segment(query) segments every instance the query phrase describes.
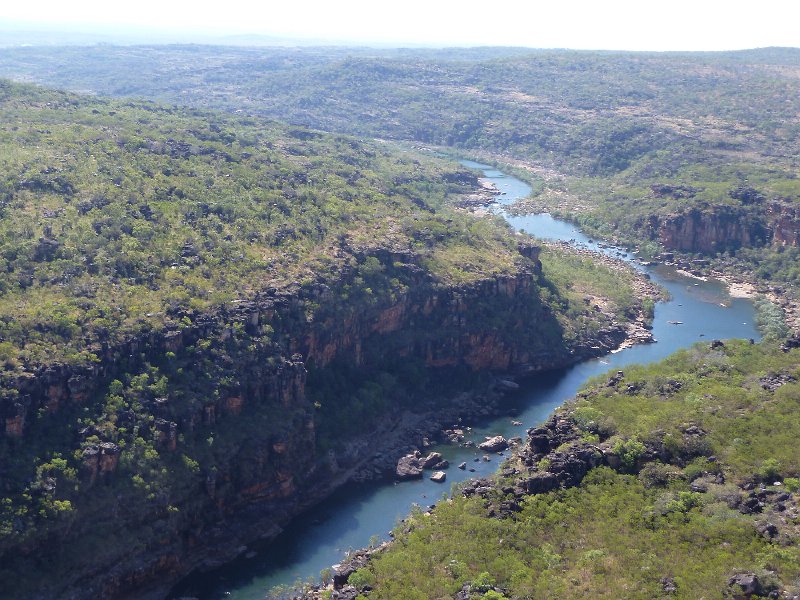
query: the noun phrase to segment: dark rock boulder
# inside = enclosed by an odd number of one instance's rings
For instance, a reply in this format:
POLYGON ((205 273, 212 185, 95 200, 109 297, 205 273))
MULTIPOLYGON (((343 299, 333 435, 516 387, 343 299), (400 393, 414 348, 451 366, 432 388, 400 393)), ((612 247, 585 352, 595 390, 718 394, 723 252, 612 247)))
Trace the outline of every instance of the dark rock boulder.
POLYGON ((677 593, 677 585, 672 577, 662 577, 660 581, 663 591, 668 594, 673 594, 677 593))
POLYGON ((525 481, 524 484, 528 494, 539 494, 549 492, 559 488, 559 481, 557 477, 554 473, 548 471, 536 473, 525 481))
POLYGON ((785 341, 781 348, 783 352, 787 352, 791 350, 791 349, 800 348, 800 334, 795 333, 794 335, 785 341))
POLYGON ((426 469, 433 468, 437 464, 442 461, 442 455, 437 452, 430 452, 424 459, 420 459, 420 462, 423 468, 426 469))
POLYGON ((736 600, 743 600, 748 599, 754 596, 763 596, 765 591, 757 575, 753 573, 741 573, 731 577, 728 581, 728 588, 726 597, 736 600))
POLYGON ((606 382, 607 387, 613 387, 620 383, 624 378, 624 372, 620 370, 614 375, 608 379, 607 384, 606 382))
POLYGON ((548 434, 547 430, 543 428, 538 428, 529 434, 529 445, 532 452, 536 454, 546 454, 551 448, 551 438, 548 434))
POLYGON ((756 524, 756 529, 761 536, 768 540, 770 540, 778 535, 779 531, 776 525, 770 522, 761 522, 756 524))
POLYGON ((333 566, 333 587, 337 590, 341 589, 346 585, 349 578, 354 572, 361 568, 365 567, 368 563, 371 553, 367 550, 360 550, 351 554, 346 560, 339 564, 333 566))
POLYGON ((330 596, 331 600, 355 600, 359 595, 359 591, 355 588, 351 586, 346 586, 338 590, 333 590, 330 596))
POLYGON ((422 478, 423 474, 423 467, 419 458, 412 454, 401 457, 398 461, 395 472, 397 478, 401 480, 415 479, 422 478))

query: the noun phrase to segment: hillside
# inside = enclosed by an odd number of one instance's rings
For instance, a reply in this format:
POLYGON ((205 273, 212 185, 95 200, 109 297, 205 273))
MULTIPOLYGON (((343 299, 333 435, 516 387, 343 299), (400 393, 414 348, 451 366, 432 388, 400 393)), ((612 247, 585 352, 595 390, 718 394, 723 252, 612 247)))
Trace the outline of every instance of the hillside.
POLYGON ((140 97, 267 116, 296 124, 366 136, 407 140, 448 147, 521 168, 536 188, 535 199, 520 210, 547 210, 577 220, 592 233, 639 245, 648 257, 675 250, 685 258, 716 257, 715 268, 770 285, 787 285, 790 298, 798 295, 797 249, 800 232, 797 147, 800 124, 798 50, 777 48, 721 53, 649 53, 542 51, 511 49, 389 50, 351 49, 270 49, 174 46, 122 48, 8 49, 0 51, 0 74, 108 95, 140 97))
POLYGON ((0 596, 17 598, 160 597, 171 582, 202 562, 233 557, 243 542, 274 536, 283 524, 361 471, 375 472, 372 457, 407 413, 435 415, 446 408, 456 415, 470 408, 450 401, 460 392, 477 389, 477 403, 485 401, 494 373, 525 373, 566 364, 610 350, 625 339, 627 321, 643 317, 644 299, 635 296, 633 272, 612 271, 561 249, 544 250, 492 218, 477 218, 450 205, 479 189, 476 175, 450 162, 411 153, 393 146, 220 113, 193 111, 143 102, 97 99, 0 81, 0 257, 0 348, 2 352, 0 468, 0 596), (583 301, 586 294, 607 299, 605 311, 595 311, 583 301))
MULTIPOLYGON (((370 585, 369 598, 675 598, 796 598, 800 592, 799 497, 800 455, 797 451, 800 353, 795 349, 735 342, 716 342, 679 352, 660 364, 633 368, 590 385, 541 427, 533 428, 494 481, 472 481, 429 513, 419 510, 395 530, 395 540, 366 563, 357 556, 348 582, 358 590, 370 585)), ((342 589, 346 576, 338 579, 337 587, 342 589)))

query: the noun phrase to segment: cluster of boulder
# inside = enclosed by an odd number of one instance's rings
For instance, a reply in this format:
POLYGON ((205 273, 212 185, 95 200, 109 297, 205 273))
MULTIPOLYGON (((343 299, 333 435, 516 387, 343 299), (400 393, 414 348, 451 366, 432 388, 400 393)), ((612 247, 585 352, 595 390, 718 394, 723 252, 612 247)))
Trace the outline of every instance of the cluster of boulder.
MULTIPOLYGON (((436 482, 443 482, 447 479, 444 470, 450 467, 449 462, 443 459, 442 454, 433 451, 424 456, 418 449, 413 452, 402 456, 397 462, 395 470, 395 477, 401 481, 422 478, 425 470, 430 469, 435 471, 429 478, 436 482)), ((521 438, 513 438, 509 440, 502 436, 489 436, 477 446, 485 452, 496 453, 506 450, 511 444, 519 442, 521 438)), ((459 432, 452 434, 463 439, 463 430, 454 430, 459 432)), ((462 470, 466 469, 466 463, 463 462, 457 466, 462 470)), ((484 460, 489 460, 489 456, 484 456, 484 460)), ((461 442, 466 446, 468 442, 461 442)))
POLYGON ((429 469, 435 470, 431 477, 432 481, 441 482, 446 480, 446 475, 443 469, 449 468, 449 462, 443 459, 442 455, 437 452, 430 452, 427 456, 423 456, 418 450, 402 457, 398 460, 395 473, 398 480, 404 480, 419 479, 423 477, 424 470, 429 469))

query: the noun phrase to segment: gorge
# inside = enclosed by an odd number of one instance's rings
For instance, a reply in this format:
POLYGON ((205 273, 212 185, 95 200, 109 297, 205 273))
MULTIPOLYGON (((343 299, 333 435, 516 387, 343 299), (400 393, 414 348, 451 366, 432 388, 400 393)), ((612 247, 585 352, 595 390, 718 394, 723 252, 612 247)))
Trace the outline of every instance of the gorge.
MULTIPOLYGON (((477 48, 476 49, 262 48, 182 45, 0 48, 0 75, 74 91, 56 91, 0 79, 0 593, 16 598, 260 598, 272 586, 318 577, 348 550, 382 539, 394 528, 413 539, 412 522, 438 506, 461 505, 459 495, 442 503, 445 490, 471 477, 487 482, 502 457, 476 451, 485 437, 501 435, 525 447, 518 476, 557 482, 572 442, 600 469, 589 478, 593 496, 614 501, 641 485, 631 539, 591 544, 559 583, 568 597, 596 597, 605 585, 617 598, 639 575, 613 576, 637 561, 617 550, 650 538, 653 523, 664 529, 719 524, 721 548, 758 546, 758 561, 747 559, 764 582, 776 563, 788 587, 797 536, 764 543, 760 523, 740 519, 742 505, 780 496, 798 474, 793 381, 799 377, 788 334, 800 322, 797 184, 798 88, 796 48, 721 53, 626 53, 477 48), (437 451, 451 464, 444 485, 429 480, 394 482, 395 464, 408 453, 437 451), (652 461, 608 474, 639 443, 652 461), (551 443, 538 449, 522 432, 543 423, 551 443), (677 451, 711 437, 700 456, 677 451), (601 413, 616 421, 617 431, 596 426, 601 413), (708 509, 694 487, 713 486, 708 509)), ((427 573, 415 597, 563 597, 530 583, 583 542, 582 532, 554 537, 540 547, 520 526, 521 540, 538 557, 510 570, 492 563, 506 535, 487 536, 490 559, 406 571, 427 573), (498 587, 474 584, 486 570, 498 587)), ((507 498, 552 516, 582 493, 513 483, 545 498, 507 498)), ((694 589, 718 591, 723 578, 740 576, 718 569, 695 589, 688 574, 679 584, 694 589)), ((375 598, 405 598, 414 575, 375 591, 375 598)), ((669 573, 647 580, 649 598, 674 587, 669 573)), ((720 565, 682 556, 674 560, 712 570, 720 565)), ((502 530, 467 518, 476 531, 502 530)))
MULTIPOLYGON (((323 504, 304 514, 301 521, 288 527, 283 534, 257 552, 243 552, 241 557, 229 565, 191 577, 174 589, 171 597, 193 596, 206 600, 228 598, 251 600, 261 599, 269 588, 316 578, 320 572, 340 561, 347 549, 364 547, 376 539, 385 541, 387 532, 416 505, 424 507, 440 501, 443 487, 426 479, 419 481, 349 484, 323 504)), ((501 405, 505 414, 494 419, 478 418, 468 422, 473 427, 466 439, 478 442, 491 435, 515 436, 544 421, 567 399, 571 397, 593 377, 631 365, 655 362, 698 341, 732 337, 758 339, 752 305, 748 300, 728 297, 726 285, 713 281, 702 281, 679 274, 669 267, 639 267, 669 292, 670 300, 656 304, 653 335, 657 343, 636 346, 600 357, 588 358, 575 365, 520 379, 521 389, 515 392, 501 405), (680 326, 669 322, 683 320, 680 326)), ((544 240, 569 241, 594 251, 634 261, 635 255, 590 239, 572 225, 543 214, 520 217, 507 217, 512 226, 544 240)), ((423 451, 436 450, 451 464, 444 490, 451 485, 471 478, 488 476, 496 471, 503 457, 490 461, 476 460, 484 454, 471 446, 442 444, 423 451), (453 465, 466 461, 474 471, 456 470, 453 465)), ((465 160, 464 165, 484 171, 484 175, 502 194, 497 197, 500 204, 509 204, 530 194, 530 187, 522 181, 486 165, 465 160)))
POLYGON ((0 82, 1 135, 16 149, 7 158, 1 238, 7 268, 0 276, 3 294, 0 459, 4 499, 0 505, 0 578, 22 598, 161 597, 176 579, 202 565, 235 557, 246 543, 273 538, 292 518, 350 479, 375 477, 393 469, 392 457, 373 458, 378 444, 408 444, 407 419, 487 410, 483 404, 495 396, 493 374, 513 376, 559 367, 608 352, 626 339, 630 322, 643 320, 645 299, 633 291, 637 278, 627 269, 612 270, 566 248, 541 248, 494 217, 476 218, 450 206, 480 188, 476 175, 453 163, 387 145, 278 125, 257 126, 247 117, 190 114, 167 107, 90 98, 0 82))

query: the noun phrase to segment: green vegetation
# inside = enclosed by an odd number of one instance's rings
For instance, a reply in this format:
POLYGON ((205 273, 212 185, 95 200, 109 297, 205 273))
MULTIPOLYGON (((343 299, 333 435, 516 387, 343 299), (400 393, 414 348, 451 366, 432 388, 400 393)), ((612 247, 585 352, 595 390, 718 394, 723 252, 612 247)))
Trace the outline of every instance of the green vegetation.
MULTIPOLYGON (((129 48, 10 48, 0 52, 0 69, 6 75, 117 96, 141 96, 200 106, 240 110, 325 129, 502 153, 513 158, 542 162, 574 174, 610 175, 635 167, 640 159, 662 176, 701 157, 753 151, 777 160, 790 157, 787 147, 798 134, 796 80, 793 75, 798 50, 776 49, 721 53, 604 53, 510 49, 443 50, 289 49, 174 46, 129 48), (204 69, 185 69, 202 62, 204 69), (675 155, 676 145, 686 153, 675 155)), ((784 193, 793 187, 787 181, 784 193)))
POLYGON ((251 502, 262 502, 271 510, 297 510, 295 493, 329 475, 328 451, 338 451, 349 435, 378 430, 387 414, 434 404, 484 380, 489 366, 468 365, 458 353, 460 340, 486 336, 498 345, 554 355, 556 363, 620 315, 635 315, 642 301, 631 291, 632 276, 597 268, 556 248, 544 252, 545 273, 519 251, 522 240, 496 218, 478 218, 450 207, 451 201, 476 189, 476 175, 450 161, 420 155, 391 145, 270 123, 250 117, 175 108, 142 102, 90 98, 0 81, 0 425, 0 580, 21 594, 56 596, 75 585, 87 596, 112 596, 120 590, 102 588, 114 578, 80 578, 113 565, 120 571, 147 563, 157 574, 193 547, 195 532, 210 530, 251 502), (596 314, 575 290, 603 299, 607 310, 596 314), (397 305, 415 317, 392 325, 397 305), (442 352, 441 366, 426 356, 425 350, 442 352))
MULTIPOLYGON (((430 515, 418 512, 396 530, 396 542, 370 563, 368 580, 373 587, 370 598, 446 598, 470 584, 473 598, 479 598, 485 582, 504 590, 509 598, 653 598, 665 595, 665 580, 676 586, 678 598, 719 597, 732 574, 755 572, 765 588, 797 593, 800 574, 800 522, 798 515, 797 477, 800 472, 800 456, 794 443, 800 433, 800 351, 783 352, 775 345, 728 341, 724 347, 712 349, 707 345, 681 351, 661 363, 627 370, 623 379, 612 386, 597 381, 561 411, 583 429, 597 431, 596 422, 605 420, 604 447, 622 459, 621 473, 604 466, 592 470, 578 487, 525 497, 520 511, 507 518, 488 518, 486 499, 457 497, 439 504, 430 515), (754 512, 741 508, 747 494, 739 485, 765 483, 765 504, 754 512), (637 475, 636 461, 647 454, 649 460, 637 475), (777 525, 773 533, 762 534, 766 522, 777 525), (773 500, 785 491, 790 495, 782 504, 773 500)), ((500 487, 515 484, 506 477, 490 499, 493 505, 507 499, 500 487)))
MULTIPOLYGON (((518 210, 546 210, 576 220, 589 233, 637 245, 648 258, 672 249, 793 293, 800 289, 797 148, 800 136, 797 49, 721 53, 638 54, 507 50, 398 51, 177 47, 18 48, 0 50, 0 74, 115 97, 141 97, 186 107, 76 96, 5 83, 0 86, 0 338, 7 431, 20 424, 25 379, 69 365, 87 369, 98 383, 82 401, 60 407, 58 391, 24 421, 27 439, 5 438, 0 445, 2 580, 39 571, 16 551, 58 538, 72 541, 39 559, 54 566, 42 580, 66 581, 102 549, 111 562, 154 548, 170 533, 185 532, 216 510, 242 500, 237 494, 281 494, 263 482, 292 483, 286 473, 311 472, 355 425, 377 425, 390 407, 413 407, 421 390, 437 392, 425 362, 406 350, 451 342, 461 333, 511 336, 533 352, 576 346, 613 322, 653 310, 652 299, 636 298, 632 280, 559 248, 547 247, 526 308, 542 319, 523 331, 512 299, 479 298, 464 328, 443 319, 364 344, 367 367, 348 360, 309 364, 307 403, 280 403, 259 381, 292 382, 297 330, 311 330, 318 357, 327 352, 331 323, 351 323, 357 314, 379 320, 384 310, 424 289, 447 293, 533 269, 508 230, 493 218, 476 219, 447 207, 450 199, 473 189, 475 177, 443 160, 347 135, 409 141, 511 165, 533 184, 533 197, 518 210), (273 321, 250 323, 246 306, 265 291, 297 302, 273 321), (118 448, 116 475, 87 484, 85 462, 104 443, 118 448), (147 353, 147 342, 166 332, 186 337, 185 343, 147 353), (308 460, 282 459, 286 431, 301 432, 287 454, 308 460), (120 497, 135 507, 121 523, 106 511, 120 511, 120 497), (239 406, 240 394, 258 401, 239 406)), ((688 349, 657 365, 630 369, 620 384, 589 387, 564 413, 580 430, 581 442, 601 445, 616 467, 594 469, 579 487, 526 498, 513 518, 488 518, 484 500, 459 498, 439 505, 433 515, 415 514, 390 550, 353 577, 376 598, 450 598, 468 583, 473 597, 660 597, 674 584, 679 597, 717 597, 735 572, 754 571, 765 586, 800 592, 797 516, 799 356, 773 345, 788 333, 778 309, 762 301, 757 317, 769 342, 688 349), (769 504, 758 514, 740 510, 746 484, 765 485, 770 498, 788 490, 790 511, 769 504), (779 533, 764 535, 764 520, 775 524, 779 533)), ((470 386, 481 378, 460 365, 451 379, 470 386)))
MULTIPOLYGON (((467 190, 470 179, 439 162, 405 156, 382 146, 220 115, 201 115, 153 105, 91 100, 3 83, 0 87, 0 159, 3 220, 0 226, 0 297, 2 356, 11 368, 32 362, 93 360, 93 349, 171 323, 183 326, 202 311, 248 296, 263 288, 337 277, 353 257, 336 255, 381 240, 419 254, 442 284, 514 271, 514 255, 503 229, 450 211, 438 215, 447 195, 467 190)), ((361 266, 369 279, 371 262, 361 266)))
POLYGON ((795 296, 798 289, 796 204, 800 196, 796 147, 800 133, 800 86, 796 70, 798 50, 777 48, 721 53, 648 53, 537 51, 520 49, 418 50, 221 48, 197 46, 126 48, 12 48, 0 50, 0 74, 114 96, 137 96, 182 104, 266 116, 295 124, 365 136, 406 140, 443 147, 515 167, 533 182, 534 198, 519 210, 546 210, 575 220, 591 234, 638 245, 651 257, 664 249, 718 256, 716 266, 737 274, 748 272, 761 281, 785 283, 795 296), (675 238, 661 221, 691 213, 712 216, 708 227, 694 227, 698 237, 675 238), (779 224, 784 213, 790 224, 779 224), (186 68, 203 63, 204 69, 186 68))

